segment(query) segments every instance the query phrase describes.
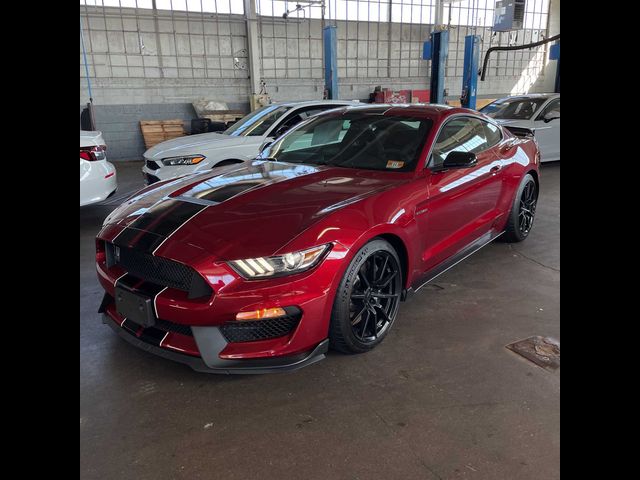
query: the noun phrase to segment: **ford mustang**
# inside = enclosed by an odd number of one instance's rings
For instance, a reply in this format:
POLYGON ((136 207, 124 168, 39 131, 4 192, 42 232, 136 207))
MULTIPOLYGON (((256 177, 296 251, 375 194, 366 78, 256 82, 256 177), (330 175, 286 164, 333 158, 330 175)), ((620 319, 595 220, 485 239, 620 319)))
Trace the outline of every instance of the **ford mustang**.
POLYGON ((472 110, 435 105, 380 105, 346 107, 309 118, 264 148, 259 157, 249 163, 158 182, 139 191, 109 215, 96 239, 97 274, 105 293, 100 309, 104 322, 127 341, 147 351, 187 364, 197 371, 224 373, 255 373, 294 370, 322 359, 329 348, 348 353, 367 352, 383 341, 396 321, 400 302, 441 273, 497 237, 513 242, 524 240, 532 229, 539 188, 539 149, 528 129, 503 127, 490 118, 472 110))

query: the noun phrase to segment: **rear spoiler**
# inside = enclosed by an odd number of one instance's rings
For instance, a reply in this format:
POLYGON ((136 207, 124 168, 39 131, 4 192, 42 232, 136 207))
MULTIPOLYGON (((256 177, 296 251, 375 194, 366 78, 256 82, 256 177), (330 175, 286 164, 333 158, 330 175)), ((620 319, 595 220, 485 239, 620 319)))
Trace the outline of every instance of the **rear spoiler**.
POLYGON ((508 130, 514 135, 517 137, 522 138, 527 138, 534 137, 534 130, 528 128, 505 125, 502 127, 508 130))

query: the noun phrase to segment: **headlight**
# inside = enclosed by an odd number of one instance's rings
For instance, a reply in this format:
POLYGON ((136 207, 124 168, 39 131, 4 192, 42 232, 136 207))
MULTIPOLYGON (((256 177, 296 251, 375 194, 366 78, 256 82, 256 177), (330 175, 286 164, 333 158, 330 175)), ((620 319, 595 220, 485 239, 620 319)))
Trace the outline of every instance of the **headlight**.
POLYGON ((202 155, 191 155, 189 156, 184 156, 170 157, 162 159, 162 163, 166 166, 193 165, 198 164, 206 158, 206 157, 202 155))
POLYGON ((325 244, 308 249, 289 253, 279 256, 263 257, 248 259, 236 260, 228 262, 231 267, 239 274, 246 279, 257 279, 287 275, 302 272, 311 268, 318 264, 329 250, 332 244, 325 244))

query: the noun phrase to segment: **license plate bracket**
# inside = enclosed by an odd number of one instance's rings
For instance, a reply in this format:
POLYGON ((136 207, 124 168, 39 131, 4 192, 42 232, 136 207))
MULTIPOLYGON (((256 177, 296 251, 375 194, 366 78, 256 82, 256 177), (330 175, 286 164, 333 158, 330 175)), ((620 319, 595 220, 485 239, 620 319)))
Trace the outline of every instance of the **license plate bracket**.
POLYGON ((115 299, 116 311, 122 316, 146 328, 154 325, 156 318, 152 302, 152 298, 137 294, 120 287, 115 287, 115 299))

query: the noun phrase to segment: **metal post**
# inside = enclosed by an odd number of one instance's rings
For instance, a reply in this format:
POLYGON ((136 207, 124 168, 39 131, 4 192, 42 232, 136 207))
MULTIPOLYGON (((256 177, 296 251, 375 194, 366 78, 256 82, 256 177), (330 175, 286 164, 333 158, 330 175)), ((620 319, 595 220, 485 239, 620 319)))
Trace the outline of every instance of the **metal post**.
POLYGON ((443 16, 444 4, 443 0, 436 0, 435 3, 435 20, 434 22, 435 30, 440 30, 440 29, 444 22, 443 20, 443 16))
POLYGON ((244 0, 244 6, 246 18, 247 37, 249 64, 249 72, 251 83, 251 94, 257 94, 260 90, 260 52, 258 42, 259 40, 257 28, 257 20, 255 2, 254 0, 244 0))
POLYGON ((560 93, 560 41, 558 41, 556 45, 557 45, 557 62, 554 87, 554 92, 556 93, 560 93))
POLYGON ((91 128, 91 130, 95 130, 95 120, 93 108, 93 103, 91 83, 87 60, 86 51, 84 43, 84 36, 83 31, 82 20, 80 17, 80 35, 83 58, 85 69, 85 73, 87 81, 88 87, 89 98, 89 102, 87 106, 89 112, 89 116, 91 128))
POLYGON ((476 102, 478 75, 478 68, 480 44, 480 37, 476 35, 467 35, 465 39, 464 61, 463 68, 462 91, 460 100, 462 107, 476 109, 476 102))
POLYGON ((338 84, 337 53, 337 27, 333 25, 329 25, 323 29, 324 59, 325 90, 327 92, 326 99, 339 99, 338 84))
POLYGON ((430 103, 444 104, 444 83, 445 65, 448 54, 449 30, 443 30, 441 31, 435 31, 431 33, 431 62, 430 103))

